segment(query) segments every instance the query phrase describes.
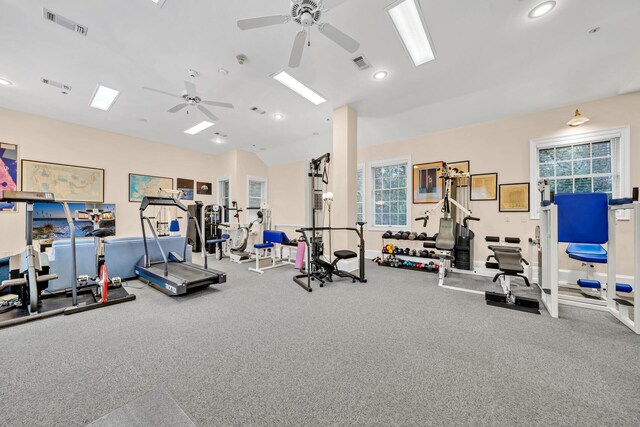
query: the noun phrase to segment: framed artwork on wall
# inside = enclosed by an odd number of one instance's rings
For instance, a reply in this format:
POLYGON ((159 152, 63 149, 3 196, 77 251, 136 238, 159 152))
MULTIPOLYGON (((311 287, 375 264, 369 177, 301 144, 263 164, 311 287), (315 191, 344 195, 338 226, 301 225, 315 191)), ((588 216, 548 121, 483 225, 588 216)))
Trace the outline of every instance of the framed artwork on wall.
POLYGON ((455 169, 462 173, 469 173, 470 171, 470 161, 458 161, 456 162, 447 162, 447 164, 450 168, 455 169))
MULTIPOLYGON (((33 238, 39 240, 57 240, 70 238, 70 232, 62 204, 54 203, 44 203, 36 202, 34 205, 34 215, 33 238)), ((77 219, 74 221, 76 237, 90 237, 93 230, 93 225, 88 215, 76 213, 79 211, 84 211, 94 209, 100 209, 106 212, 99 224, 100 228, 109 229, 115 236, 116 232, 116 204, 78 203, 68 203, 71 214, 77 219)))
POLYGON ((212 195, 212 183, 201 182, 197 182, 197 194, 202 195, 212 195))
POLYGON ((167 195, 162 193, 161 189, 173 189, 173 179, 171 178, 136 174, 130 173, 129 176, 129 202, 140 202, 146 196, 165 196, 167 195))
POLYGON ((512 184, 500 184, 500 197, 499 208, 500 212, 529 212, 530 208, 530 202, 529 183, 516 183, 512 184))
POLYGON ((497 200, 497 191, 498 173, 489 173, 487 174, 479 174, 471 175, 471 184, 470 201, 493 201, 497 200))
POLYGON ((438 162, 426 163, 413 165, 413 204, 424 203, 437 203, 442 197, 442 180, 439 178, 441 174, 440 170, 443 166, 443 162, 438 162))
POLYGON ((29 191, 52 192, 58 201, 103 203, 104 199, 104 169, 43 162, 23 159, 21 163, 21 186, 23 191, 29 191))
MULTIPOLYGON (((0 142, 0 189, 9 191, 13 191, 17 190, 18 176, 18 149, 17 145, 4 143, 0 142)), ((12 203, 0 202, 0 212, 17 212, 17 203, 12 203)))
POLYGON ((194 200, 194 180, 179 178, 177 178, 176 186, 178 190, 182 191, 182 200, 194 200))

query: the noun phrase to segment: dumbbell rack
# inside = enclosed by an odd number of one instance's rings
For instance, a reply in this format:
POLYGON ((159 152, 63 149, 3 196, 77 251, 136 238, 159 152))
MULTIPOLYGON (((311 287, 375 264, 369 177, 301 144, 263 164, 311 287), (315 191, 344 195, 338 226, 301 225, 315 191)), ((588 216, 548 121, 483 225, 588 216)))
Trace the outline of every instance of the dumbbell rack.
MULTIPOLYGON (((381 251, 382 254, 381 259, 383 263, 379 264, 386 267, 425 272, 434 273, 438 273, 437 269, 428 270, 428 269, 407 266, 393 267, 383 262, 388 259, 385 257, 394 256, 401 260, 406 261, 410 261, 420 263, 425 263, 434 262, 435 265, 437 258, 428 258, 416 256, 401 254, 386 253, 381 251)), ((397 239, 394 237, 390 237, 388 238, 382 237, 383 247, 386 246, 386 241, 405 242, 421 242, 420 249, 426 249, 422 247, 422 243, 430 240, 413 240, 397 239)))

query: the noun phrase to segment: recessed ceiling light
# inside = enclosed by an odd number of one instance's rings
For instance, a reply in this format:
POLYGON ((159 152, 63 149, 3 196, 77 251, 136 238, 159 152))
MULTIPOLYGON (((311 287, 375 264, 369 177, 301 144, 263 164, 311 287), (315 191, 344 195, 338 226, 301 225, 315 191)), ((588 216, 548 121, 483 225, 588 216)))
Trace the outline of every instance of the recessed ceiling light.
POLYGON ((164 4, 166 0, 150 0, 154 3, 160 7, 162 7, 164 4))
POLYGON ((220 74, 225 75, 225 76, 229 74, 229 71, 223 68, 220 68, 218 71, 220 74))
POLYGON ((399 0, 386 9, 403 44, 415 66, 418 66, 436 59, 432 48, 424 21, 418 3, 414 0, 399 0))
POLYGON ((532 19, 538 18, 543 16, 547 14, 556 7, 556 1, 546 1, 535 7, 529 12, 528 17, 532 19))
POLYGON ((114 89, 98 84, 91 100, 90 105, 93 108, 99 109, 104 111, 108 111, 113 105, 118 97, 120 92, 114 89))
POLYGON ((214 125, 214 123, 207 121, 203 121, 197 125, 185 131, 184 132, 184 133, 192 135, 198 134, 200 132, 214 125))
POLYGON ((213 142, 217 143, 215 144, 220 144, 224 143, 224 140, 220 137, 215 137, 217 138, 213 139, 213 142))
POLYGON ((316 105, 319 105, 327 101, 326 99, 294 78, 285 72, 283 71, 273 76, 274 79, 300 95, 316 105))
POLYGON ((388 72, 384 71, 378 71, 373 75, 374 79, 378 80, 382 80, 386 78, 388 76, 388 72))
POLYGON ((275 113, 273 116, 275 120, 282 120, 286 117, 283 114, 279 113, 275 113))
POLYGON ((13 86, 13 82, 10 81, 6 79, 2 78, 0 78, 0 85, 7 86, 13 86))

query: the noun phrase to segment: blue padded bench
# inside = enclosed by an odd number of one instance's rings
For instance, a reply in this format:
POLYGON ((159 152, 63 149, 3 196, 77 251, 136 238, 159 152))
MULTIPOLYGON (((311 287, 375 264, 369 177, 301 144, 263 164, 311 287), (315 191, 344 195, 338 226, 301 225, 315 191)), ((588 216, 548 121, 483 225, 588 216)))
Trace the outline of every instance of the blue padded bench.
POLYGON ((265 270, 291 264, 290 259, 288 262, 283 259, 282 254, 282 245, 290 242, 286 234, 282 231, 266 230, 263 233, 263 243, 255 244, 253 246, 255 254, 254 255, 256 264, 254 268, 249 268, 249 270, 262 274, 265 270), (266 267, 260 267, 260 260, 267 258, 271 259, 271 265, 266 267), (276 256, 276 245, 280 245, 280 252, 279 257, 276 256), (260 251, 264 251, 268 253, 268 256, 260 257, 260 251))
POLYGON ((568 245, 566 252, 570 258, 583 262, 594 263, 607 263, 607 252, 600 244, 581 244, 573 243, 568 245))
MULTIPOLYGON (((71 243, 70 239, 61 239, 53 242, 50 257, 50 273, 58 275, 58 279, 50 280, 47 289, 50 291, 54 291, 71 288, 75 279, 72 272, 72 258, 71 243)), ((95 276, 96 269, 95 262, 95 246, 93 238, 87 239, 80 238, 76 240, 76 276, 84 275, 95 276)))

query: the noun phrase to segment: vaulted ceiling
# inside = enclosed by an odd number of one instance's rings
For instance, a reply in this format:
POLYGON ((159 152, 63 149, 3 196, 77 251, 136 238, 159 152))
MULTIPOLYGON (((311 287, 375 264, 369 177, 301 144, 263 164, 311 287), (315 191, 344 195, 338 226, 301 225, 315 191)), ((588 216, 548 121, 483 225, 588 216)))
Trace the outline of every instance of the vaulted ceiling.
POLYGON ((357 54, 350 54, 316 32, 311 32, 311 46, 306 49, 299 69, 287 69, 289 55, 298 26, 294 23, 240 32, 236 20, 265 15, 287 14, 291 0, 169 0, 160 8, 151 0, 85 1, 81 0, 19 1, 2 0, 0 19, 0 77, 11 80, 15 85, 0 88, 0 106, 214 154, 233 149, 255 150, 268 164, 285 163, 330 146, 332 109, 351 103, 359 113, 359 144, 364 146, 544 109, 640 90, 640 51, 636 44, 640 37, 640 3, 636 0, 558 0, 558 6, 547 16, 533 20, 526 15, 540 0, 420 0, 436 53, 436 61, 414 68, 384 10, 393 0, 332 0, 324 19, 361 42, 357 54), (236 109, 209 108, 220 118, 212 128, 192 137, 183 131, 205 119, 195 108, 174 114, 166 112, 180 100, 142 89, 143 85, 179 94, 189 68, 200 72, 195 82, 201 98, 233 103, 236 109), (269 77, 283 69, 327 98, 328 102, 316 107, 269 77), (106 112, 87 107, 98 82, 122 92, 111 110, 106 112), (86 37, 43 19, 43 7, 89 28, 86 37), (363 53, 374 67, 361 72, 351 60, 363 53), (72 86, 68 94, 40 82, 43 77, 72 86), (378 82, 371 77, 376 70, 388 70, 389 78, 378 82), (223 144, 213 143, 214 131, 228 135, 223 144), (243 66, 236 59, 238 53, 248 56, 243 66), (251 111, 252 106, 267 111, 263 116, 251 111), (284 120, 274 120, 274 113, 284 114, 284 120), (217 71, 226 68, 227 76, 217 71))

